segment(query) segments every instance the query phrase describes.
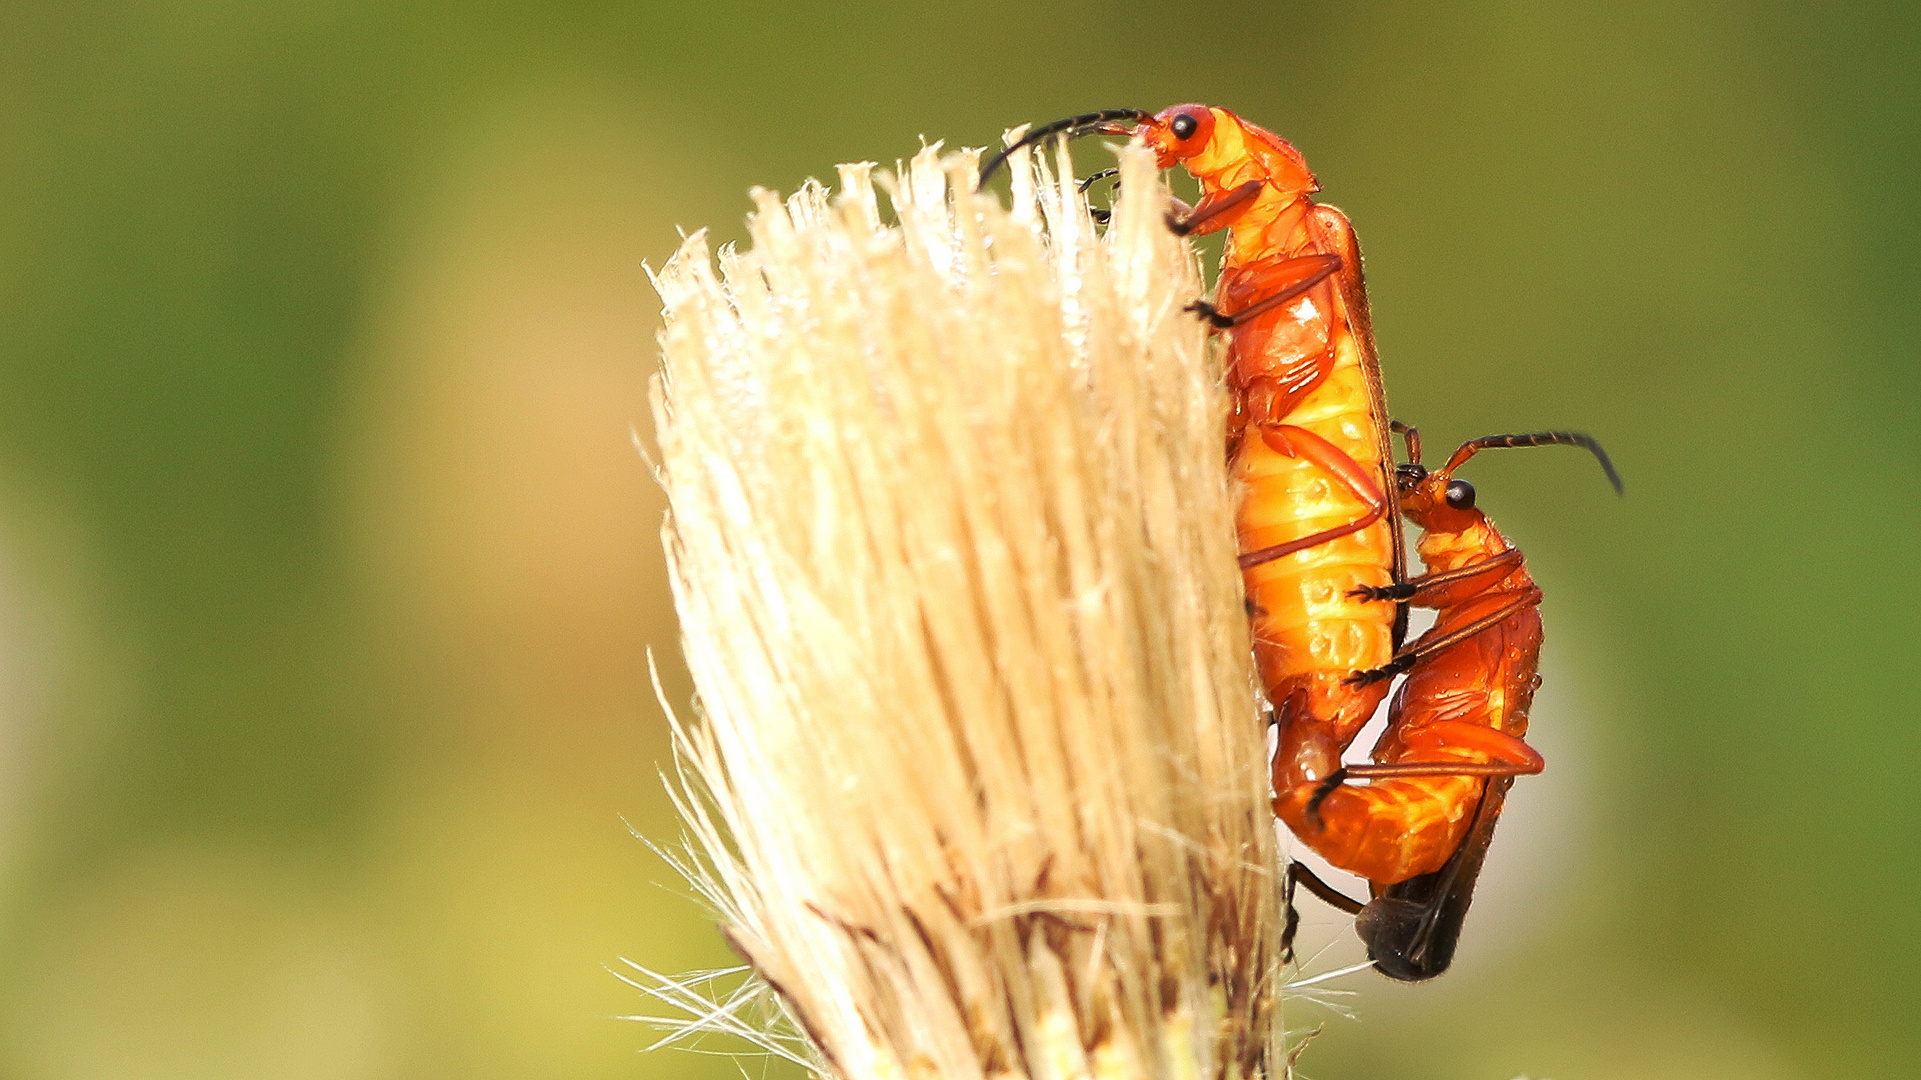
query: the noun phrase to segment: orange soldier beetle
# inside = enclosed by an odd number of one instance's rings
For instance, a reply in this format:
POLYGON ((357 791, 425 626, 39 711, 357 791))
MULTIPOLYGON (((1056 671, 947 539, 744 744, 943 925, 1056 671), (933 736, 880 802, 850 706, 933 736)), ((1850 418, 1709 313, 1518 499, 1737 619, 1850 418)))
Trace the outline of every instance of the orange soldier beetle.
POLYGON ((1523 556, 1475 506, 1475 489, 1452 473, 1482 449, 1555 445, 1580 446, 1594 454, 1619 494, 1622 484, 1606 454, 1590 436, 1567 432, 1491 436, 1463 443, 1442 469, 1431 473, 1422 467, 1418 432, 1395 423, 1406 436, 1410 461, 1397 469, 1400 508, 1424 532, 1417 546, 1427 572, 1400 584, 1368 591, 1373 598, 1402 600, 1438 610, 1435 625, 1384 667, 1354 674, 1355 683, 1373 683, 1409 671, 1391 705, 1387 728, 1367 764, 1341 765, 1344 744, 1313 730, 1284 741, 1272 764, 1276 814, 1331 863, 1368 879, 1373 900, 1364 906, 1338 893, 1298 862, 1289 866, 1287 944, 1298 920, 1290 896, 1296 883, 1352 915, 1378 971, 1408 982, 1433 977, 1448 967, 1502 804, 1515 776, 1540 772, 1544 761, 1523 741, 1538 677, 1541 592, 1525 569, 1523 556))
POLYGON ((1189 306, 1230 337, 1225 372, 1234 403, 1228 442, 1230 473, 1247 487, 1236 520, 1257 664, 1285 744, 1291 738, 1351 742, 1387 694, 1385 682, 1351 682, 1349 675, 1389 664, 1405 631, 1406 607, 1384 590, 1403 579, 1404 556, 1384 401, 1356 237, 1345 214, 1310 198, 1320 188, 1298 151, 1279 137, 1219 108, 1183 104, 1152 114, 1131 109, 1091 113, 1035 128, 982 168, 983 180, 1016 148, 1053 135, 1131 134, 1156 151, 1162 168, 1182 164, 1200 183, 1203 198, 1191 209, 1177 203, 1167 220, 1182 235, 1229 229, 1215 300, 1189 306))

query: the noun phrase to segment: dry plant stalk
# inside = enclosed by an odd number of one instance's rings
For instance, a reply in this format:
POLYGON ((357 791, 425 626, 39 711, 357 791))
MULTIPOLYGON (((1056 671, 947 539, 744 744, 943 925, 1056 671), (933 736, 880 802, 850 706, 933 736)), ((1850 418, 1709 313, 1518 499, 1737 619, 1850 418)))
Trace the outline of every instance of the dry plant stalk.
POLYGON ((1201 291, 1192 251, 1163 226, 1166 195, 1150 154, 1127 149, 1114 223, 1098 238, 1066 169, 1017 167, 1012 211, 974 191, 975 158, 927 149, 898 178, 844 166, 838 196, 810 184, 786 202, 758 191, 749 252, 721 251, 717 275, 698 233, 655 278, 668 314, 654 404, 671 519, 664 533, 702 721, 678 727, 683 812, 727 934, 808 1038, 817 1069, 851 1080, 1118 1077, 1212 1078, 1280 1075, 1277 851, 1222 447, 1226 401, 1202 325, 1181 308, 1201 291), (889 196, 899 225, 883 225, 875 184, 889 196))

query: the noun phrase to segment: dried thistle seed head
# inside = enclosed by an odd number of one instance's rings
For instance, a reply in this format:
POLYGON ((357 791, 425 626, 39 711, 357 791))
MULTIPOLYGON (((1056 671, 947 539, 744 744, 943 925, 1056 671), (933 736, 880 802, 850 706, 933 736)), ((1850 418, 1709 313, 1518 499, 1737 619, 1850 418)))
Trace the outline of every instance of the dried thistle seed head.
POLYGON ((678 728, 683 809, 725 930, 812 1044, 819 1068, 842 1077, 1244 1077, 1285 1072, 1277 1015, 1278 864, 1222 447, 1226 403, 1201 324, 1181 309, 1202 291, 1191 251, 1164 227, 1165 195, 1149 152, 1128 149, 1112 225, 1098 237, 1069 174, 1019 161, 1012 210, 973 190, 976 160, 927 149, 897 177, 846 166, 837 196, 810 185, 784 203, 760 191, 748 251, 721 251, 718 273, 697 233, 656 277, 668 314, 655 407, 671 520, 664 532, 701 722, 678 728), (886 193, 899 224, 883 225, 875 187, 886 193))

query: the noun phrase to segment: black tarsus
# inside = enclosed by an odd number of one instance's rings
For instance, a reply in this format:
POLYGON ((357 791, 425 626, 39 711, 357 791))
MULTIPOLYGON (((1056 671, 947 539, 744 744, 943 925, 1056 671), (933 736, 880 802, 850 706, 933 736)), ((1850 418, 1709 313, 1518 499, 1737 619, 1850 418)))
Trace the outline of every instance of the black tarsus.
POLYGON ((1291 962, 1293 958, 1293 942, 1298 932, 1300 917, 1294 899, 1297 884, 1304 884, 1311 893, 1328 905, 1348 915, 1356 915, 1364 909, 1364 904, 1345 895, 1323 880, 1308 866, 1296 860, 1289 863, 1285 876, 1283 895, 1285 911, 1281 942, 1283 962, 1291 962))
MULTIPOLYGON (((1117 167, 1095 172, 1079 182, 1076 192, 1084 197, 1092 185, 1100 180, 1116 176, 1121 172, 1117 167)), ((1089 215, 1096 224, 1105 225, 1111 220, 1112 211, 1108 209, 1089 207, 1089 215)), ((1117 181, 1109 194, 1119 191, 1121 184, 1117 181)))
POLYGON ((1358 670, 1342 680, 1342 684, 1347 686, 1364 687, 1388 680, 1409 670, 1418 662, 1420 656, 1413 652, 1404 652, 1391 659, 1388 663, 1377 668, 1358 670))
POLYGON ((1143 110, 1129 109, 1114 109, 1088 113, 1052 122, 1030 130, 1014 143, 1009 145, 984 165, 980 171, 979 182, 983 186, 1014 151, 1061 132, 1067 132, 1070 139, 1084 135, 1102 133, 1106 124, 1125 119, 1140 122, 1150 121, 1154 115, 1143 110))
POLYGON ((1390 601, 1403 602, 1410 600, 1418 594, 1418 586, 1408 582, 1403 582, 1386 586, 1362 586, 1348 591, 1346 595, 1370 602, 1390 601))

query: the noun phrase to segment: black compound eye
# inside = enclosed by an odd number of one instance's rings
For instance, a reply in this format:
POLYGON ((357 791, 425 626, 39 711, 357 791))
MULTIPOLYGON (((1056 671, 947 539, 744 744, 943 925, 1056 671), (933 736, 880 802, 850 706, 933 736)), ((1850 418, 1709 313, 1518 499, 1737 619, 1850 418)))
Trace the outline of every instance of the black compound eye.
POLYGON ((1192 114, 1181 113, 1172 118, 1168 128, 1177 139, 1184 140, 1191 138, 1198 130, 1199 122, 1192 114))
POLYGON ((1475 504, 1476 493, 1472 484, 1465 480, 1455 479, 1447 484, 1444 497, 1446 503, 1449 507, 1459 510, 1472 509, 1475 504))

